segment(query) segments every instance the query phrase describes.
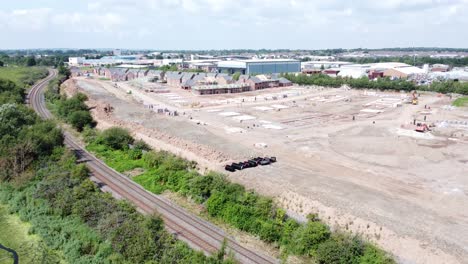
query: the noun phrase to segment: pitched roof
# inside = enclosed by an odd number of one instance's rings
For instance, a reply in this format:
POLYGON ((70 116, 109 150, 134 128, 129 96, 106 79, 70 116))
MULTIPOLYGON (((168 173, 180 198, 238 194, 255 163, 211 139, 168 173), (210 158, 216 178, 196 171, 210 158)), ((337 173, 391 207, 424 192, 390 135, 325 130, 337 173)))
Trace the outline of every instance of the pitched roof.
POLYGON ((252 81, 255 83, 259 83, 264 82, 255 76, 253 76, 248 79, 252 81))

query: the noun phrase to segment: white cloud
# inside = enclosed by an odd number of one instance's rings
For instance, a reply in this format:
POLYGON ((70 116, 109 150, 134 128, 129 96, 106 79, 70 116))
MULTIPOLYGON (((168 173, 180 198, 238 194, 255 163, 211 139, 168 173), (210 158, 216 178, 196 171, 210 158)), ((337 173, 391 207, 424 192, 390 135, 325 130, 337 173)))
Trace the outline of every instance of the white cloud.
POLYGON ((0 11, 0 27, 4 31, 17 32, 54 32, 54 34, 80 33, 81 39, 85 39, 83 46, 108 46, 136 47, 140 46, 151 47, 152 43, 159 43, 152 48, 237 48, 246 47, 259 48, 263 47, 272 48, 298 48, 355 47, 364 46, 377 47, 401 45, 407 43, 424 46, 461 46, 468 43, 468 37, 461 34, 468 25, 468 0, 387 0, 383 1, 367 0, 346 1, 341 0, 165 0, 84 0, 69 6, 50 6, 40 9, 15 9, 8 11, 0 11), (104 33, 104 37, 96 38, 98 33, 104 33), (439 34, 445 37, 440 39, 439 34))

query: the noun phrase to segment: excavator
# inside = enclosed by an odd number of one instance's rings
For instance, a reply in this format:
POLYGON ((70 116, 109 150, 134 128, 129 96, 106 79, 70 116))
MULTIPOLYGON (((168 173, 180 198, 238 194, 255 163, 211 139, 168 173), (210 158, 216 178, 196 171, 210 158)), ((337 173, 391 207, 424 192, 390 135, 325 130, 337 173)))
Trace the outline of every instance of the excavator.
POLYGON ((417 105, 418 103, 418 98, 416 94, 416 91, 413 91, 412 96, 412 101, 411 101, 413 105, 417 105))
POLYGON ((429 127, 425 124, 418 123, 416 128, 415 131, 417 132, 424 133, 430 131, 431 131, 429 127))

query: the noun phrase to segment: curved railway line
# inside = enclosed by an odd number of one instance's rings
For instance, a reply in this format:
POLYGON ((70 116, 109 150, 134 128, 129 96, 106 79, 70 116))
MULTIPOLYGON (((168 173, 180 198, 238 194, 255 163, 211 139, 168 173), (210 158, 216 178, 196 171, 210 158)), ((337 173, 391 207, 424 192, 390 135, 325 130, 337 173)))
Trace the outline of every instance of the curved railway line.
MULTIPOLYGON (((261 253, 245 248, 217 227, 212 224, 193 215, 163 197, 150 193, 127 177, 121 174, 109 167, 103 162, 87 151, 77 143, 77 139, 69 133, 64 130, 65 145, 74 151, 80 160, 85 161, 93 176, 109 188, 112 192, 130 201, 137 207, 140 212, 147 214, 152 214, 157 213, 163 218, 166 229, 175 234, 177 238, 186 242, 193 248, 201 250, 209 254, 213 253, 219 249, 226 238, 227 244, 227 250, 233 252, 236 259, 242 263, 278 263, 277 260, 261 253)), ((46 107, 44 97, 44 89, 51 80, 57 76, 57 70, 50 70, 49 76, 32 87, 28 95, 27 101, 36 112, 44 119, 50 119, 54 117, 46 107)))

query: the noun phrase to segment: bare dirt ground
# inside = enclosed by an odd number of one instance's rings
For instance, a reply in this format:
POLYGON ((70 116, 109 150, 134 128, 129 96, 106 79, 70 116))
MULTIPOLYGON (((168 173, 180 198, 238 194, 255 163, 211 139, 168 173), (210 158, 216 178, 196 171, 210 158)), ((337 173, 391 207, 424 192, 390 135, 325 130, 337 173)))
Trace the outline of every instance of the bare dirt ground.
POLYGON ((94 106, 93 114, 101 128, 117 125, 126 127, 156 148, 168 150, 199 163, 202 170, 208 169, 221 171, 228 162, 245 160, 252 156, 277 156, 278 162, 273 165, 248 169, 229 174, 230 179, 264 194, 273 196, 278 204, 288 209, 289 214, 303 220, 308 213, 315 212, 332 227, 362 234, 394 254, 401 263, 467 263, 468 255, 468 155, 468 110, 448 107, 451 101, 448 97, 427 93, 421 95, 419 105, 403 104, 406 94, 358 91, 344 88, 336 89, 292 87, 242 94, 228 95, 196 96, 187 91, 156 84, 137 82, 114 83, 83 78, 77 78, 67 82, 67 92, 72 93, 77 89, 88 94, 90 106, 94 106), (419 133, 414 131, 413 121, 435 125, 430 133, 419 133), (113 113, 105 114, 102 108, 109 103, 115 108, 113 113), (179 115, 173 116, 175 110, 179 115))

